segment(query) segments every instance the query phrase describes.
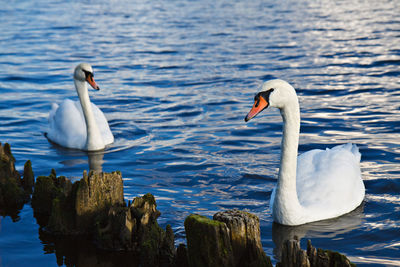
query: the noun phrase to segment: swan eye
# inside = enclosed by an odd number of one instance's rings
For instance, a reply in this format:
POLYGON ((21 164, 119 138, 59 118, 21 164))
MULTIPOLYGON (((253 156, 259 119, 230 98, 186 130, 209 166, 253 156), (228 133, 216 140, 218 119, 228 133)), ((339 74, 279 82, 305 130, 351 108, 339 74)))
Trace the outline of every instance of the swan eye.
POLYGON ((269 96, 274 90, 274 88, 272 88, 266 91, 260 92, 259 93, 255 95, 254 99, 255 103, 255 107, 257 108, 260 102, 260 97, 263 97, 268 103, 269 101, 269 96))
POLYGON ((90 82, 94 82, 93 79, 94 76, 92 72, 84 70, 82 70, 85 74, 85 78, 87 82, 88 80, 89 84, 90 82))
POLYGON ((260 99, 261 93, 258 93, 254 98, 255 103, 255 107, 259 107, 258 106, 260 102, 260 99))
POLYGON ((270 88, 270 89, 264 92, 265 94, 269 96, 274 90, 274 88, 270 88))
POLYGON ((93 75, 90 71, 82 70, 85 74, 85 77, 88 78, 89 76, 93 76, 93 75))
POLYGON ((259 95, 261 95, 265 100, 269 101, 269 97, 270 95, 274 90, 274 88, 272 88, 266 91, 260 92, 259 95))

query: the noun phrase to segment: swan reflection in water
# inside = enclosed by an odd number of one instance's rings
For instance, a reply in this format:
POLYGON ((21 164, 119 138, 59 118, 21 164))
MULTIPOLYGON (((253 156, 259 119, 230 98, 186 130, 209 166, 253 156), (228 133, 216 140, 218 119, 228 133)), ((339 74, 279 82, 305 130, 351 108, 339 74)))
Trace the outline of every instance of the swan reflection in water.
POLYGON ((52 143, 52 144, 55 149, 56 153, 60 155, 65 160, 60 161, 59 163, 67 167, 71 167, 88 164, 89 170, 93 170, 97 172, 102 172, 102 166, 104 162, 104 158, 105 150, 93 151, 82 151, 74 149, 70 149, 62 147, 56 144, 52 143))
POLYGON ((89 170, 93 170, 97 172, 102 172, 102 166, 104 162, 103 158, 104 156, 104 151, 97 151, 93 152, 88 152, 88 156, 89 170))
POLYGON ((293 239, 297 238, 300 242, 302 238, 312 239, 310 238, 327 238, 332 239, 339 235, 344 234, 359 228, 364 220, 364 202, 360 206, 351 212, 342 216, 332 219, 314 222, 296 226, 286 226, 274 222, 272 226, 272 239, 275 245, 274 251, 274 257, 280 261, 282 244, 287 240, 293 239))
POLYGON ((86 155, 88 159, 86 160, 81 158, 73 159, 69 159, 61 161, 62 164, 66 166, 73 166, 77 165, 86 164, 86 162, 89 166, 89 170, 93 170, 97 172, 102 172, 102 166, 104 162, 103 157, 104 159, 104 151, 97 151, 93 152, 82 152, 78 154, 86 154, 86 155))

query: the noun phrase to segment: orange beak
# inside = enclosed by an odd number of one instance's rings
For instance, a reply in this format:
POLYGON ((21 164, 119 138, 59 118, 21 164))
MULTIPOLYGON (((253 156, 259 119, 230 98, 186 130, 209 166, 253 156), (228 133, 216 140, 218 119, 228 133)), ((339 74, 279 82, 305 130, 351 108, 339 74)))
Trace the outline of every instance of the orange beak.
POLYGON ((98 90, 100 89, 96 82, 94 80, 93 75, 89 74, 91 75, 87 75, 86 80, 93 88, 94 89, 98 90))
POLYGON ((255 102, 252 108, 245 118, 245 122, 246 122, 253 118, 263 110, 268 107, 269 103, 261 96, 259 96, 255 101, 255 102))

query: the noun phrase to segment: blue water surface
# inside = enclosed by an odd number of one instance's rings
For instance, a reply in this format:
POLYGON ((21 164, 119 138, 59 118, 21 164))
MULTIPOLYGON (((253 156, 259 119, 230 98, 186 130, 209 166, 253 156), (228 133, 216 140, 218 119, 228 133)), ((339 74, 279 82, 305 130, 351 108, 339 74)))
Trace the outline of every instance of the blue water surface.
MULTIPOLYGON (((4 1, 0 7, 0 143, 9 142, 17 162, 17 169, 22 170, 26 160, 31 159, 35 176, 48 175, 53 167, 60 174, 78 180, 89 166, 109 172, 121 170, 124 180, 124 190, 126 201, 149 192, 155 195, 161 215, 158 220, 162 228, 171 223, 178 244, 185 241, 183 221, 191 212, 211 216, 218 211, 234 208, 250 211, 260 217, 262 245, 275 264, 278 259, 280 242, 294 235, 299 236, 303 249, 308 238, 318 247, 340 251, 360 266, 400 266, 400 34, 400 2, 388 0, 378 1, 227 1, 149 1, 4 1), (361 169, 366 188, 365 203, 355 211, 337 219, 288 228, 273 224, 269 210, 269 198, 276 181, 279 162, 282 123, 278 110, 268 109, 248 124, 243 121, 262 82, 274 78, 288 80, 297 90, 300 100, 302 120, 299 152, 351 142, 358 144, 362 155, 361 169), (44 134, 51 105, 66 98, 77 99, 72 78, 72 70, 80 62, 92 63, 100 91, 90 91, 91 100, 104 111, 116 141, 102 153, 89 153, 61 148, 49 143, 44 134)), ((20 212, 17 218, 2 217, 0 224, 0 266, 68 266, 73 265, 90 266, 86 259, 118 266, 116 262, 97 253, 95 249, 56 242, 39 231, 29 203, 20 212)))

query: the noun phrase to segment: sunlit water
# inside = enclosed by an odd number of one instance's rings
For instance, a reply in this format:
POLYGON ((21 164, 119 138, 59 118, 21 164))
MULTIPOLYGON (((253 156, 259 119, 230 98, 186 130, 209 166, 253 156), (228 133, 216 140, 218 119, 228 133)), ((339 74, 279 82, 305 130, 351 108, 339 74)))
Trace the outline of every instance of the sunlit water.
MULTIPOLYGON (((267 254, 276 263, 280 240, 296 235, 301 238, 302 248, 310 238, 315 246, 342 252, 358 265, 400 265, 400 79, 400 1, 268 1, 181 1, 18 1, 2 2, 0 9, 0 141, 10 143, 20 171, 30 158, 36 176, 49 174, 52 167, 60 174, 76 179, 89 167, 89 160, 105 171, 121 170, 124 178, 125 199, 130 200, 149 191, 156 196, 158 207, 162 214, 158 221, 162 227, 172 224, 177 244, 184 241, 183 221, 191 212, 211 216, 218 211, 233 208, 246 209, 260 217, 262 244, 267 254), (248 124, 243 121, 262 82, 272 78, 282 78, 293 84, 299 94, 302 116, 302 122, 299 152, 350 142, 357 143, 362 154, 362 173, 366 187, 365 204, 352 213, 337 219, 288 228, 273 224, 269 210, 269 197, 276 181, 280 155, 281 120, 278 110, 269 109, 248 124), (96 80, 102 89, 98 92, 90 91, 91 100, 105 112, 116 141, 103 153, 92 155, 78 151, 64 149, 50 144, 44 136, 50 103, 77 98, 72 79, 72 71, 76 64, 85 61, 93 64, 96 80)), ((68 256, 86 252, 64 244, 64 250, 38 233, 38 228, 30 205, 25 205, 15 223, 10 217, 0 218, 0 266, 52 266, 63 264, 63 258, 73 263, 80 260, 68 256)))

